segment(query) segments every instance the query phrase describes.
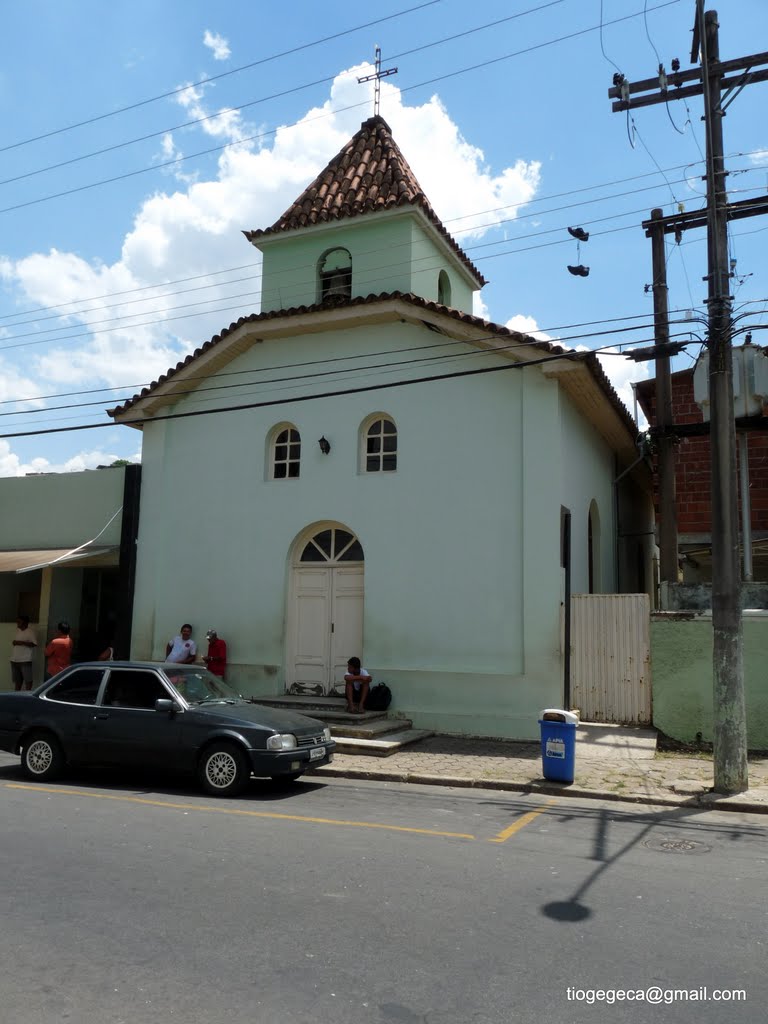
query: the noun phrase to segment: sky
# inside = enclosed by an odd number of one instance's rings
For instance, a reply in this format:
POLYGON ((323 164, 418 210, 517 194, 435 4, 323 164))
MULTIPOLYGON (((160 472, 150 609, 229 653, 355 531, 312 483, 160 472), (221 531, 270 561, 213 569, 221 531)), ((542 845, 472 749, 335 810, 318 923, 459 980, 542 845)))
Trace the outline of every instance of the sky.
MULTIPOLYGON (((618 70, 630 81, 652 77, 676 56, 689 69, 695 0, 381 0, 377 6, 292 3, 126 0, 28 1, 4 11, 0 101, 0 476, 79 470, 140 456, 140 432, 112 424, 104 411, 133 395, 232 321, 259 310, 260 256, 241 233, 272 224, 373 112, 372 85, 358 84, 381 46, 383 67, 399 69, 381 82, 381 112, 441 220, 489 282, 476 299, 476 315, 574 347, 601 349, 604 368, 632 412, 631 383, 652 374, 654 363, 629 361, 618 347, 639 347, 652 341, 651 249, 640 223, 658 206, 666 213, 702 208, 705 140, 700 97, 613 114, 607 93, 618 70), (567 227, 581 226, 591 237, 579 245, 567 227), (589 265, 589 277, 572 276, 567 266, 589 265)), ((730 104, 723 124, 731 201, 768 193, 768 82, 748 86, 730 104)), ((672 369, 691 367, 702 346, 706 264, 706 233, 693 229, 666 246, 670 305, 673 336, 691 341, 672 369)), ((732 291, 741 328, 768 325, 767 222, 757 217, 731 224, 732 291)), ((723 60, 768 50, 768 1, 720 0, 720 51, 723 60)))

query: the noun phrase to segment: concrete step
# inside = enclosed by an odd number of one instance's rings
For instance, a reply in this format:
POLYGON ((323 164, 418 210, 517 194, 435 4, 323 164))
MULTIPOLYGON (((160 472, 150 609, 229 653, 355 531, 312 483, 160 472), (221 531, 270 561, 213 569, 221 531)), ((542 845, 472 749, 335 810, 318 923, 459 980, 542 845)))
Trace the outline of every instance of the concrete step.
POLYGON ((402 719, 389 719, 385 717, 366 720, 366 715, 349 715, 350 722, 334 722, 330 724, 331 732, 338 743, 340 738, 373 739, 379 738, 386 734, 405 730, 410 728, 412 724, 410 720, 402 719))
POLYGON ((396 732, 388 733, 379 739, 362 739, 351 737, 336 737, 336 749, 338 753, 385 757, 395 753, 405 746, 434 735, 432 731, 407 728, 396 732))
POLYGON ((255 703, 275 708, 283 708, 292 710, 320 720, 332 727, 337 724, 344 724, 357 725, 387 718, 387 711, 366 711, 361 714, 347 712, 345 698, 282 695, 278 697, 259 697, 254 699, 255 703))
POLYGON ((284 694, 272 697, 260 697, 254 702, 271 707, 290 709, 320 720, 329 727, 336 742, 336 752, 381 757, 389 756, 405 746, 432 735, 431 731, 411 729, 411 720, 389 718, 387 711, 367 711, 362 714, 346 712, 346 701, 344 697, 284 694))

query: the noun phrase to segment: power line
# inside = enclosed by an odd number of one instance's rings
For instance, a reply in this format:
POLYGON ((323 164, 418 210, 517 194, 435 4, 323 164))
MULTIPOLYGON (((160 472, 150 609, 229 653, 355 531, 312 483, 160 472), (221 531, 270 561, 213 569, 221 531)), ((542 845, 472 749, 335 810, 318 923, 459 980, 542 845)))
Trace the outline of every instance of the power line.
MULTIPOLYGON (((208 122, 215 121, 225 114, 238 113, 253 106, 332 82, 338 75, 333 74, 318 79, 255 99, 241 104, 229 105, 222 111, 200 117, 107 146, 100 149, 0 180, 0 186, 23 180, 118 150, 208 122)), ((393 60, 495 27, 501 24, 564 2, 567 0, 549 0, 549 2, 534 8, 484 24, 394 55, 389 59, 393 60)), ((183 93, 196 85, 179 88, 171 95, 183 93)), ((431 0, 435 4, 439 0, 431 0)))
MULTIPOLYGON (((536 212, 536 216, 539 217, 562 211, 596 203, 600 203, 641 193, 654 190, 659 185, 654 185, 596 198, 536 212)), ((169 292, 158 295, 144 297, 116 304, 120 307, 138 302, 145 303, 170 297, 187 292, 194 292, 222 286, 214 282, 200 287, 173 292, 169 292)), ((644 212, 644 209, 633 209, 582 222, 588 225, 630 216, 644 212)), ((530 238, 535 238, 565 230, 565 225, 555 227, 536 232, 531 232, 517 236, 516 241, 524 240, 530 238)), ((52 314, 45 317, 26 320, 8 324, 9 328, 42 322, 46 320, 59 319, 62 314, 52 314)), ((501 239, 466 247, 467 252, 473 253, 477 250, 509 243, 509 239, 501 239)), ((126 320, 143 314, 135 313, 119 317, 111 317, 103 320, 87 322, 85 326, 92 327, 96 324, 112 322, 116 320, 126 320)), ((251 280, 258 281, 262 277, 259 272, 244 278, 238 278, 226 281, 222 285, 228 285, 251 280)), ((460 231, 473 231, 482 228, 491 229, 509 221, 501 220, 489 224, 470 227, 460 231)), ((66 313, 67 316, 81 316, 86 313, 95 312, 103 312, 105 308, 97 307, 89 310, 72 310, 66 313)), ((169 308, 170 310, 191 308, 191 306, 204 304, 206 302, 220 301, 218 297, 207 300, 203 299, 199 302, 169 308)), ((147 326, 165 322, 168 318, 163 317, 153 321, 145 321, 140 324, 128 325, 132 327, 147 326)), ((10 340, 32 336, 39 337, 40 332, 35 331, 22 334, 7 335, 10 340)), ((161 287, 161 285, 151 285, 114 294, 118 296, 125 294, 130 294, 135 291, 141 291, 153 288, 161 287)), ((251 292, 243 293, 221 297, 228 299, 241 298, 257 294, 256 290, 251 292)), ((531 249, 541 247, 535 246, 522 249, 507 250, 497 255, 510 255, 531 249)), ((204 279, 215 274, 220 274, 227 271, 217 271, 207 275, 199 275, 193 278, 181 279, 181 282, 192 280, 204 279)), ((224 312, 234 307, 227 306, 216 309, 202 311, 200 315, 216 312, 224 312)), ((55 327, 43 331, 42 333, 53 333, 67 329, 63 327, 55 327)), ((80 300, 73 300, 58 307, 41 307, 44 308, 61 308, 74 304, 80 300)), ((373 249, 357 255, 371 255, 384 250, 373 249)), ((69 338, 84 337, 90 332, 84 332, 78 334, 65 336, 69 338)), ((10 319, 24 314, 18 313, 5 315, 2 319, 10 319)), ((472 256, 477 262, 492 257, 486 256, 472 256)), ((308 269, 315 264, 307 264, 293 269, 308 269)), ((381 270, 387 267, 376 269, 377 280, 381 280, 381 270)), ((590 186, 589 189, 572 190, 571 194, 578 191, 585 191, 601 186, 590 186)), ((285 293, 285 289, 281 289, 281 295, 287 298, 289 293, 285 293)), ((633 225, 616 230, 630 230, 633 225)), ((595 232, 595 237, 609 232, 595 232)), ((7 345, 3 348, 10 349, 19 346, 7 345)), ((525 206, 527 202, 522 202, 513 206, 525 206)), ((553 244, 560 244, 569 240, 563 239, 553 244)), ((244 267, 253 267, 259 264, 248 264, 244 267)), ((427 260, 431 257, 422 257, 421 260, 427 260)), ((265 294, 262 299, 271 297, 265 294)), ((390 264, 390 266, 399 266, 399 264, 390 264)), ((107 305, 106 309, 115 308, 107 305)), ((463 219, 472 215, 464 215, 463 219)), ((101 297, 106 298, 111 296, 107 295, 101 297)), ((44 339, 37 342, 44 343, 44 339)), ((758 168, 747 168, 749 170, 758 168)), ((236 270, 241 268, 231 268, 236 270)), ((96 301, 91 299, 86 301, 96 301)))
MULTIPOLYGON (((364 354, 358 353, 348 356, 339 356, 322 359, 235 371, 221 371, 216 377, 241 377, 274 372, 285 369, 293 370, 333 363, 346 362, 363 358, 373 358, 471 344, 458 339, 452 339, 430 345, 419 345, 364 354)), ((468 352, 443 354, 430 357, 419 357, 414 360, 397 360, 371 367, 356 367, 355 371, 374 369, 394 369, 408 363, 429 361, 433 359, 454 359, 464 355, 496 354, 510 350, 518 351, 528 347, 538 348, 549 342, 520 333, 520 338, 528 338, 528 341, 515 340, 508 345, 497 345, 493 349, 481 350, 472 349, 468 352)), ((316 377, 350 372, 346 369, 327 371, 319 371, 282 378, 272 378, 261 381, 249 381, 198 387, 174 392, 174 398, 192 394, 197 395, 203 392, 224 390, 262 385, 270 386, 285 381, 310 380, 316 377)), ((551 340, 551 344, 564 344, 588 338, 593 339, 605 336, 651 330, 653 325, 633 324, 602 330, 591 330, 584 333, 561 336, 551 340)), ((104 399, 92 402, 28 410, 15 410, 0 414, 4 416, 19 415, 42 415, 64 408, 79 408, 85 405, 104 405, 104 399)), ((551 331, 571 330, 581 326, 601 326, 606 323, 642 320, 653 316, 646 313, 607 321, 598 321, 588 324, 551 328, 536 333, 547 333, 551 331)), ((638 344, 646 344, 648 339, 626 343, 612 342, 606 347, 619 350, 638 344)), ((186 383, 211 380, 208 375, 191 375, 185 378, 186 383)), ((76 392, 75 395, 90 394, 102 394, 108 390, 125 390, 113 388, 109 389, 93 389, 87 392, 76 392)), ((498 333, 477 338, 474 342, 489 341, 498 341, 498 333)), ((140 384, 126 387, 141 388, 149 386, 140 384)), ((122 401, 114 397, 109 401, 116 402, 122 401)), ((690 322, 685 319, 674 323, 685 323, 690 322)), ((2 404, 11 404, 11 400, 5 400, 2 404)), ((36 400, 28 396, 24 401, 36 400)), ((606 346, 591 351, 602 351, 606 346)), ((41 397, 67 397, 63 395, 41 397)))
POLYGON ((0 153, 14 149, 119 115, 163 99, 174 96, 193 88, 201 87, 224 78, 306 50, 322 44, 423 9, 435 5, 440 0, 426 0, 421 4, 318 39, 244 65, 168 91, 102 114, 11 144, 0 147, 0 153))
MULTIPOLYGON (((231 142, 208 148, 186 156, 182 156, 97 181, 1 208, 0 214, 14 211, 131 178, 139 175, 156 171, 194 159, 263 139, 278 132, 277 127, 231 142)), ((494 58, 405 87, 400 90, 402 94, 499 63, 528 53, 596 31, 600 26, 594 26, 494 58)), ((321 120, 339 113, 367 105, 367 100, 326 112, 308 121, 321 120)), ((641 11, 612 20, 606 24, 616 24, 640 16, 641 11)), ((680 2, 680 0, 667 0, 650 10, 656 10, 680 2)), ((279 127, 286 128, 308 123, 307 118, 301 121, 279 127)), ((304 86, 286 91, 293 93, 304 86)))
MULTIPOLYGON (((47 400, 57 398, 96 394, 102 394, 109 391, 138 390, 150 386, 147 382, 110 387, 96 388, 34 396, 27 396, 23 399, 10 399, 0 400, 0 405, 17 404, 21 401, 47 400)), ((589 321, 583 321, 571 324, 552 325, 537 329, 532 333, 550 335, 563 331, 591 327, 597 327, 613 323, 620 323, 651 318, 653 313, 639 313, 633 315, 589 321)), ((304 366, 320 365, 358 357, 354 356, 337 356, 303 362, 298 364, 292 363, 263 368, 264 372, 304 366)), ((219 371, 217 376, 232 376, 254 372, 250 370, 240 371, 219 371)), ((390 351, 395 354, 421 349, 425 347, 420 345, 390 351)), ((208 375, 194 376, 190 375, 185 379, 189 381, 209 379, 208 375)), ((687 309, 682 308, 670 310, 671 314, 686 313, 687 309)), ((584 337, 597 336, 598 333, 614 333, 609 331, 588 333, 584 337)), ((564 338, 563 340, 577 340, 577 335, 564 338)), ((450 342, 439 342, 435 346, 442 346, 450 342)), ((377 357, 385 352, 371 353, 377 357)), ((645 329, 640 324, 637 329, 645 329)), ((768 302, 767 298, 763 300, 753 300, 768 302)))
MULTIPOLYGON (((529 361, 498 366, 456 371, 448 373, 360 387, 335 390, 311 395, 297 396, 216 408, 190 411, 172 414, 161 414, 129 422, 133 426, 170 420, 227 413, 321 400, 413 385, 487 374, 513 369, 522 369, 557 360, 584 360, 594 353, 568 351, 529 361)), ((96 429, 114 428, 114 421, 73 426, 4 433, 0 434, 0 439, 46 435, 96 429)))

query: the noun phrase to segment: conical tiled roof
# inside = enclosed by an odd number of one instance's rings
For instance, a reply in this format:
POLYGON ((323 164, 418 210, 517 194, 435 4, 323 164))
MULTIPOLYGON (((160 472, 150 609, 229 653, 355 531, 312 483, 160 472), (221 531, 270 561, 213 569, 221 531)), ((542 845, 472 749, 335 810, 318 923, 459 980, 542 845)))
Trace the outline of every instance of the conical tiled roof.
POLYGON ((278 233, 366 213, 387 210, 406 205, 416 206, 421 209, 480 284, 487 282, 445 228, 435 213, 409 165, 393 138, 388 124, 379 114, 364 122, 357 133, 275 223, 270 228, 243 232, 250 242, 278 233))

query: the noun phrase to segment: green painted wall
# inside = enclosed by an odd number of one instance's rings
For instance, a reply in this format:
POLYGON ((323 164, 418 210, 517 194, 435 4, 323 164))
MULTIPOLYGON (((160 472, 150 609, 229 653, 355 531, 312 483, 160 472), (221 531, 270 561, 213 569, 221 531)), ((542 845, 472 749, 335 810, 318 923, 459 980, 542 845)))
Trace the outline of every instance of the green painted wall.
POLYGON ((615 518, 613 481, 614 473, 614 454, 594 428, 578 413, 565 394, 562 398, 561 431, 562 457, 562 486, 559 493, 562 505, 571 510, 572 593, 589 593, 588 556, 588 520, 591 501, 596 501, 600 525, 599 537, 600 563, 599 579, 595 579, 595 592, 614 592, 616 585, 615 518))
MULTIPOLYGON (((229 642, 231 675, 247 693, 281 693, 284 685, 286 598, 292 548, 298 536, 313 524, 337 523, 357 534, 365 551, 364 662, 376 678, 388 681, 396 694, 393 708, 423 725, 449 732, 526 738, 538 735, 538 711, 561 701, 559 518, 562 495, 561 427, 558 385, 534 368, 336 398, 146 425, 138 565, 132 655, 141 658, 163 658, 166 643, 183 621, 192 621, 199 642, 211 625, 229 642), (373 413, 386 413, 397 422, 399 442, 397 473, 360 473, 360 425, 373 413), (296 425, 303 441, 300 479, 269 481, 267 457, 270 430, 285 421, 296 425), (322 455, 316 441, 323 434, 332 444, 331 454, 322 455)), ((435 334, 415 325, 399 324, 258 343, 227 366, 226 373, 253 370, 261 384, 215 398, 215 392, 180 399, 178 412, 269 394, 270 366, 393 350, 434 343, 435 334)), ((352 377, 347 383, 409 379, 414 371, 409 366, 352 377)), ((457 365, 466 368, 507 363, 451 341, 455 353, 472 352, 457 365)), ((284 384, 276 394, 283 398, 312 391, 307 385, 289 392, 284 384)))
POLYGON ((453 256, 447 259, 443 250, 436 247, 433 239, 424 228, 420 222, 414 219, 411 224, 412 236, 412 266, 411 291, 431 301, 438 301, 438 280, 441 269, 445 271, 449 278, 451 291, 450 301, 446 304, 452 308, 461 310, 468 313, 473 313, 473 294, 477 287, 474 283, 467 280, 466 274, 459 269, 460 265, 453 256))
MULTIPOLYGON (((695 741, 699 732, 707 743, 713 740, 713 683, 712 666, 713 648, 711 616, 682 617, 674 614, 657 613, 651 617, 651 646, 653 689, 653 720, 656 727, 669 736, 682 741, 695 741)), ((768 614, 746 613, 743 620, 745 690, 749 748, 757 750, 768 750, 768 686, 766 682, 766 666, 768 662, 768 614)))
POLYGON ((321 258, 330 248, 341 246, 348 249, 352 258, 352 297, 397 292, 416 294, 436 302, 438 273, 442 268, 450 274, 452 289, 452 307, 472 312, 472 290, 457 258, 436 245, 413 211, 407 210, 392 214, 364 215, 336 223, 260 239, 257 246, 264 254, 262 274, 262 311, 268 311, 314 304, 320 300, 318 288, 318 268, 321 258))

